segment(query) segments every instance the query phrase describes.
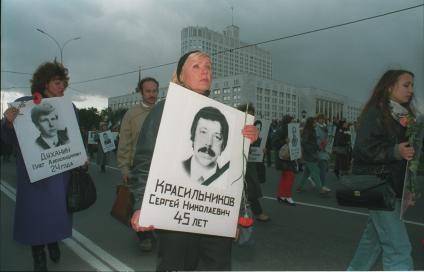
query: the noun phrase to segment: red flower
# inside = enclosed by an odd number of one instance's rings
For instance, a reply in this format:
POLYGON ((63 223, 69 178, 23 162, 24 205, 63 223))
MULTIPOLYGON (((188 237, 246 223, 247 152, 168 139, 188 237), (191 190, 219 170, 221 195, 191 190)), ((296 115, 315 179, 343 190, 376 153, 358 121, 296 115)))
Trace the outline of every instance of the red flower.
POLYGON ((243 227, 248 227, 252 226, 254 221, 253 222, 253 218, 242 216, 244 217, 240 217, 238 221, 238 224, 242 226, 243 227))
POLYGON ((407 117, 408 116, 403 116, 399 118, 399 123, 404 127, 406 127, 408 125, 409 121, 407 117))
POLYGON ((42 95, 38 92, 34 92, 33 97, 33 101, 35 105, 36 103, 36 105, 40 104, 42 99, 42 95))

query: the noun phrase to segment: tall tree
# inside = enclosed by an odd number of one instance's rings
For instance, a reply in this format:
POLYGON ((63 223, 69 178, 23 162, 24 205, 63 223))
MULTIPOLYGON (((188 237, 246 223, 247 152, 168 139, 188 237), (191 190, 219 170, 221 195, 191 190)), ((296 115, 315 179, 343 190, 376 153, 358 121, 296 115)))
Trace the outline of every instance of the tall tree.
POLYGON ((89 130, 93 129, 97 127, 101 119, 99 112, 98 112, 97 108, 91 107, 92 108, 84 109, 79 109, 79 119, 80 127, 83 127, 89 130))

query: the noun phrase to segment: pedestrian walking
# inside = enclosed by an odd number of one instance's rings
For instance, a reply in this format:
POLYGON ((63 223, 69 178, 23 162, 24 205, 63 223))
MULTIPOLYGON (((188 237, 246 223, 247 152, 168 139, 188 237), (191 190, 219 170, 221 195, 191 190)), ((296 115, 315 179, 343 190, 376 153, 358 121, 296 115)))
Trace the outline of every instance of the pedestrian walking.
POLYGON ((389 270, 406 271, 414 269, 411 253, 411 246, 405 224, 400 218, 400 209, 407 161, 412 159, 414 155, 414 149, 408 143, 406 128, 401 121, 406 116, 415 116, 412 105, 414 80, 414 73, 404 70, 388 70, 382 76, 377 83, 359 118, 357 136, 353 152, 353 163, 352 170, 353 174, 371 175, 382 172, 395 192, 397 198, 395 211, 370 210, 367 223, 354 256, 347 270, 359 270, 363 271, 370 270, 382 254, 383 270, 389 270))

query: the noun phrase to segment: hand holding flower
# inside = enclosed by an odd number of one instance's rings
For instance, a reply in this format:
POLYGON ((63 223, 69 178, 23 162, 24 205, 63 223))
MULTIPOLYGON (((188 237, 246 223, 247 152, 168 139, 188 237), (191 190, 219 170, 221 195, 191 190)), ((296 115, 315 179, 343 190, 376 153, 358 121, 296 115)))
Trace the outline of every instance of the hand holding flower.
POLYGON ((402 158, 406 160, 412 160, 414 156, 415 152, 413 147, 410 146, 408 142, 404 142, 399 144, 399 152, 402 158))

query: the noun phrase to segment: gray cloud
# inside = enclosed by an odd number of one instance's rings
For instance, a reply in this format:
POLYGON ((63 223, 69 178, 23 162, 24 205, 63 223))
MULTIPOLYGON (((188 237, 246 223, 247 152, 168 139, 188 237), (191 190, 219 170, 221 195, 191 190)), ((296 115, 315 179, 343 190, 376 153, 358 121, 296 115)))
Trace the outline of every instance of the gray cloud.
MULTIPOLYGON (((252 0, 220 0, 216 1, 196 0, 119 0, 114 1, 90 0, 4 0, 1 4, 2 57, 1 64, 2 70, 8 70, 32 73, 40 63, 60 56, 58 48, 49 38, 34 29, 40 28, 52 35, 61 43, 71 38, 81 36, 80 40, 69 42, 63 50, 64 63, 69 68, 72 88, 68 92, 78 100, 84 99, 88 95, 108 97, 128 93, 134 90, 138 77, 136 72, 119 77, 72 85, 72 83, 110 75, 136 71, 139 66, 144 68, 176 61, 180 54, 180 32, 182 28, 191 25, 204 26, 220 32, 232 22, 230 6, 234 6, 234 24, 240 27, 241 41, 254 43, 334 25, 396 10, 411 6, 423 4, 424 0, 370 0, 366 1, 348 0, 270 0, 266 1, 252 0)), ((356 100, 367 99, 375 82, 387 68, 403 68, 411 70, 416 74, 415 91, 423 105, 424 43, 423 6, 415 9, 341 27, 266 44, 259 46, 273 53, 273 78, 297 85, 314 87, 344 94, 356 100)), ((2 89, 14 86, 29 86, 30 75, 21 75, 1 73, 2 89)), ((143 71, 143 76, 155 76, 164 84, 169 81, 175 64, 164 67, 143 71)), ((28 88, 20 91, 29 93, 28 88)))

